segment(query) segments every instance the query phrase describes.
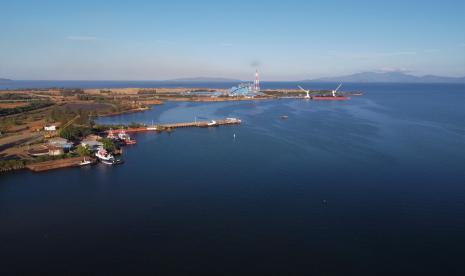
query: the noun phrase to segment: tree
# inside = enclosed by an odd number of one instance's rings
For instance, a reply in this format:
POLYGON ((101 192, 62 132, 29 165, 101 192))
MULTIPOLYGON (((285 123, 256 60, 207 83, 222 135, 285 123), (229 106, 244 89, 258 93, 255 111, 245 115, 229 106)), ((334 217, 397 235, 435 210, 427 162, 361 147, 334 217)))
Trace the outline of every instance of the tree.
POLYGON ((86 144, 85 146, 81 144, 82 145, 77 146, 76 151, 80 156, 90 156, 91 154, 91 152, 88 146, 86 144))
POLYGON ((64 138, 68 140, 76 140, 80 138, 88 135, 91 134, 91 129, 87 127, 77 126, 72 125, 60 130, 60 137, 64 138))
POLYGON ((108 138, 102 138, 101 141, 103 144, 103 148, 108 151, 111 152, 115 151, 116 150, 116 146, 112 140, 108 138))
POLYGON ((66 128, 60 130, 60 134, 59 132, 60 137, 64 138, 68 140, 75 140, 79 135, 79 130, 72 126, 70 126, 66 128))

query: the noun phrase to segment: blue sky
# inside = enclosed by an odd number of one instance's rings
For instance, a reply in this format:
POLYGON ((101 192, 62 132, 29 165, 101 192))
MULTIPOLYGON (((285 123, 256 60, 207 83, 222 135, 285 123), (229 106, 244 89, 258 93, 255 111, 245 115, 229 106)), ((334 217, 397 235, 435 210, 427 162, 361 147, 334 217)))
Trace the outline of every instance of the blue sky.
POLYGON ((251 79, 257 66, 264 80, 297 80, 369 71, 403 71, 418 75, 431 74, 457 76, 465 76, 465 1, 297 1, 293 0, 279 1, 179 1, 82 1, 2 1, 0 13, 0 77, 19 79, 94 80, 155 80, 202 76, 251 79))

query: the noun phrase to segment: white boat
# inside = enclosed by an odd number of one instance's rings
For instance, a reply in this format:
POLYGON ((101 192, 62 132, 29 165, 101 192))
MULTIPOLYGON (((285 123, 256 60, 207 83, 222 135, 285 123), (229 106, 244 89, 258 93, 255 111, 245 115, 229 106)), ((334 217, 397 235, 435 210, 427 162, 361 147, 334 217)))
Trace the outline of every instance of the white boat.
POLYGON ((92 164, 93 163, 89 160, 86 160, 85 156, 84 159, 84 160, 79 163, 79 166, 84 166, 92 164))
POLYGON ((122 140, 130 139, 128 134, 123 130, 121 130, 118 134, 118 138, 122 140))
POLYGON ((99 160, 103 162, 104 161, 109 161, 115 158, 113 156, 112 154, 107 152, 103 147, 100 147, 95 155, 99 160))
POLYGON ((209 127, 216 126, 218 125, 216 121, 214 120, 211 121, 207 124, 209 127))
POLYGON ((112 129, 111 128, 108 132, 107 138, 112 139, 112 140, 117 138, 116 137, 114 134, 112 129))
POLYGON ((123 160, 115 158, 112 154, 107 152, 103 147, 100 147, 96 154, 95 155, 100 161, 101 162, 105 164, 110 165, 122 164, 123 162, 123 160))
POLYGON ((129 145, 136 144, 136 140, 131 139, 131 137, 123 130, 121 130, 118 134, 118 138, 126 144, 129 145))
POLYGON ((225 119, 227 120, 225 121, 232 123, 241 123, 241 120, 237 118, 230 117, 225 119))

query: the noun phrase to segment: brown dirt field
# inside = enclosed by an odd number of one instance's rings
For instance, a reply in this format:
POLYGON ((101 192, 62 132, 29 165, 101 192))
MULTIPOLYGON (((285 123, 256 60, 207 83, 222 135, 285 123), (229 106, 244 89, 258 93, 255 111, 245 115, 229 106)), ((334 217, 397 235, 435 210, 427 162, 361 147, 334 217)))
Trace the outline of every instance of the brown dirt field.
POLYGON ((159 100, 139 100, 140 103, 148 105, 158 105, 163 104, 163 102, 159 100))
POLYGON ((1 103, 0 101, 0 109, 14 108, 19 107, 25 106, 29 104, 28 102, 17 102, 5 103, 1 103))

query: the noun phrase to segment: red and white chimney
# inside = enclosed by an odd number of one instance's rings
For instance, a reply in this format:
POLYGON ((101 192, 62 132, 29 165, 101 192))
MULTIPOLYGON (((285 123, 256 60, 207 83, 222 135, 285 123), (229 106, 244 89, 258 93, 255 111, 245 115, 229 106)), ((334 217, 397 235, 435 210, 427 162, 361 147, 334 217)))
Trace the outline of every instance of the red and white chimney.
POLYGON ((255 92, 259 92, 260 90, 260 85, 259 76, 258 69, 256 69, 255 78, 254 84, 254 88, 255 92))

